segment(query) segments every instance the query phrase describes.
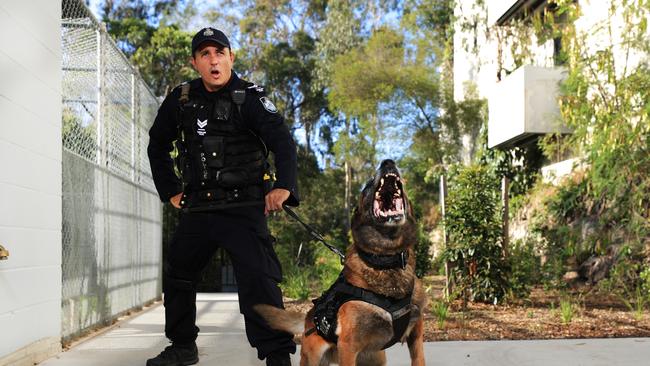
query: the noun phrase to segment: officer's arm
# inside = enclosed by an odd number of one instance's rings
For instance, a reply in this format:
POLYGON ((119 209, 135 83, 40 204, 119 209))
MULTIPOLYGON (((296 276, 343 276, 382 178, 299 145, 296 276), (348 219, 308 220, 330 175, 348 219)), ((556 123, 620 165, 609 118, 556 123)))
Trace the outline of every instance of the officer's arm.
POLYGON ((176 140, 178 132, 176 121, 176 117, 179 92, 175 91, 166 97, 159 109, 154 122, 149 132, 150 140, 147 150, 154 182, 162 202, 169 202, 170 198, 174 196, 182 191, 182 183, 176 175, 174 171, 174 165, 170 153, 173 149, 173 141, 176 140))
POLYGON ((297 187, 297 161, 296 146, 291 134, 282 116, 271 108, 265 108, 261 98, 265 97, 265 93, 252 93, 246 96, 246 108, 244 108, 245 118, 252 123, 251 128, 260 136, 267 146, 269 150, 273 152, 277 179, 273 187, 287 189, 290 193, 290 197, 284 202, 288 205, 296 207, 299 203, 299 197, 297 187))

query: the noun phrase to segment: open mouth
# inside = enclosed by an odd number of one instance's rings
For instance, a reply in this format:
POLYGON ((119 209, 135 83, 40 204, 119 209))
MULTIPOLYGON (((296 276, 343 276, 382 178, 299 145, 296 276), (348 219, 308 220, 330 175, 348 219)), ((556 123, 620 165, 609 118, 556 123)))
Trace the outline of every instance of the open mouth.
POLYGON ((403 188, 401 179, 396 173, 387 173, 380 179, 379 186, 375 192, 373 206, 373 214, 376 219, 382 222, 393 222, 402 220, 405 216, 403 193, 403 188))
POLYGON ((215 70, 211 70, 210 72, 212 76, 217 77, 219 76, 220 72, 218 70, 214 69, 215 70))

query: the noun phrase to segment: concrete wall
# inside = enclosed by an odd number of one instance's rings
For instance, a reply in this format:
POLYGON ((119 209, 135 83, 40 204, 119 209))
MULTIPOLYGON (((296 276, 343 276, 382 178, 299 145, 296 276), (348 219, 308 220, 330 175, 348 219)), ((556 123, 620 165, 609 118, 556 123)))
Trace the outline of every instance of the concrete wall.
POLYGON ((0 224, 0 242, 10 253, 9 259, 0 262, 0 365, 32 365, 60 351, 61 317, 61 231, 62 227, 61 194, 62 190, 61 101, 61 5, 59 1, 37 0, 31 1, 0 1, 0 224))
POLYGON ((540 67, 529 65, 523 65, 494 86, 494 92, 488 96, 489 121, 488 126, 488 147, 503 146, 503 147, 515 145, 527 136, 559 132, 568 134, 572 131, 561 123, 560 110, 557 98, 560 92, 559 85, 565 75, 564 69, 558 68, 540 67))

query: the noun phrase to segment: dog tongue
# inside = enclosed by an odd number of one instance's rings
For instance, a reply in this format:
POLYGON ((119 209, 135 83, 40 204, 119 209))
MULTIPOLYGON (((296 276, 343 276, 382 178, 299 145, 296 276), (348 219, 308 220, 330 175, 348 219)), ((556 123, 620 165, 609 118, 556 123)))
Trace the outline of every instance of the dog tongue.
POLYGON ((403 204, 403 200, 399 197, 393 199, 392 204, 393 208, 388 208, 384 207, 382 201, 377 199, 373 203, 373 212, 376 217, 385 217, 398 215, 404 213, 403 204))
POLYGON ((394 204, 396 213, 402 213, 403 211, 403 200, 399 197, 394 200, 394 204))

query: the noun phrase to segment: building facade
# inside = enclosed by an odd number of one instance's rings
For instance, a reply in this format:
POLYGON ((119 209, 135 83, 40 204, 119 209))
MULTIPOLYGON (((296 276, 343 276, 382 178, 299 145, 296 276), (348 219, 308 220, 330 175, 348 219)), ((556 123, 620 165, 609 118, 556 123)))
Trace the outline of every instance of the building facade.
MULTIPOLYGON (((454 69, 454 97, 457 101, 470 97, 486 99, 488 103, 488 147, 506 149, 535 142, 538 137, 551 133, 567 134, 572 132, 562 123, 558 102, 561 81, 566 77, 566 69, 562 55, 567 46, 560 35, 538 36, 550 17, 557 27, 568 21, 566 14, 557 10, 563 5, 571 5, 579 9, 577 18, 571 20, 576 33, 576 39, 583 41, 582 50, 586 58, 603 51, 612 52, 614 56, 615 71, 619 76, 642 62, 647 62, 648 55, 626 49, 620 41, 625 29, 626 7, 617 6, 616 0, 599 1, 595 0, 459 0, 455 2, 454 69)), ((553 180, 553 176, 567 174, 578 162, 577 156, 565 161, 553 161, 542 170, 546 179, 553 180)), ((594 74, 594 79, 607 76, 594 74)))

